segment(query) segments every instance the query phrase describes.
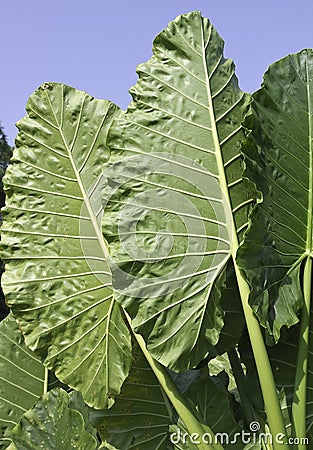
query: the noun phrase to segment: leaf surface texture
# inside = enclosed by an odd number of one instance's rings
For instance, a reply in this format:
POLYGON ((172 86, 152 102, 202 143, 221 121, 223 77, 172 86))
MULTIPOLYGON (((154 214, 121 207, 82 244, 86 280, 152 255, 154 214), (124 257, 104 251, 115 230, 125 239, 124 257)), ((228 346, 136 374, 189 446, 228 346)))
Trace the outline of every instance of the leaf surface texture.
POLYGON ((244 135, 241 123, 250 98, 238 88, 232 61, 223 58, 223 41, 208 20, 201 17, 199 12, 178 16, 154 41, 152 59, 138 67, 139 80, 131 90, 133 100, 124 116, 114 121, 107 142, 111 150, 110 162, 105 168, 107 183, 105 193, 104 234, 110 245, 113 282, 117 300, 124 306, 132 318, 136 331, 144 336, 148 344, 148 349, 157 360, 175 370, 184 370, 194 366, 205 356, 208 346, 217 344, 223 324, 223 311, 220 304, 221 290, 225 282, 225 268, 231 256, 233 232, 240 242, 247 223, 249 210, 253 200, 247 182, 242 179, 242 159, 238 149, 244 135))
POLYGON ((47 367, 54 371, 61 381, 81 392, 86 402, 95 407, 112 406, 115 397, 128 373, 131 362, 131 340, 120 307, 113 298, 110 272, 107 262, 107 251, 100 224, 101 218, 102 165, 108 158, 109 152, 105 144, 108 129, 114 119, 120 112, 114 104, 103 100, 97 100, 81 91, 57 83, 45 83, 31 96, 27 105, 28 115, 18 123, 19 132, 13 159, 5 178, 7 202, 2 231, 3 239, 2 257, 6 265, 3 284, 8 303, 26 338, 27 345, 39 355, 47 367))
POLYGON ((252 226, 239 253, 239 263, 245 270, 252 288, 251 303, 263 326, 267 328, 274 341, 278 341, 282 326, 290 327, 298 321, 298 314, 303 301, 300 283, 300 270, 302 261, 307 257, 312 257, 313 169, 313 50, 307 50, 291 55, 273 64, 265 75, 262 88, 254 94, 251 114, 247 119, 246 125, 253 130, 243 148, 246 159, 246 175, 255 183, 263 198, 252 215, 252 226))

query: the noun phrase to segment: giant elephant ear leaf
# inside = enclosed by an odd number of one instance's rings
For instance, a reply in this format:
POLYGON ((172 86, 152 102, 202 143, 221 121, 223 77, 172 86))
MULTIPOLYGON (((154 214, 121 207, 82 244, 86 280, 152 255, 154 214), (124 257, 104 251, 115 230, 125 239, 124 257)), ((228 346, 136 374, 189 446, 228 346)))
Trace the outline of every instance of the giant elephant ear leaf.
POLYGON ((25 336, 27 345, 41 357, 45 366, 54 371, 61 381, 81 392, 89 405, 100 408, 112 405, 129 370, 131 362, 131 339, 120 308, 113 298, 111 284, 111 275, 107 263, 107 249, 99 224, 101 217, 102 164, 108 159, 109 153, 105 143, 108 130, 113 120, 121 111, 113 104, 104 100, 97 100, 83 92, 61 84, 45 83, 30 98, 27 105, 28 115, 18 123, 19 132, 13 159, 5 178, 7 200, 2 231, 2 257, 6 265, 3 283, 7 301, 25 336))
POLYGON ((248 213, 253 200, 247 181, 242 179, 242 158, 238 148, 244 136, 241 122, 249 104, 249 96, 239 89, 232 61, 223 58, 223 41, 208 20, 203 18, 198 11, 177 17, 154 41, 152 59, 138 67, 139 80, 131 90, 133 100, 124 116, 114 121, 107 142, 111 150, 110 164, 106 166, 107 189, 105 193, 104 234, 110 245, 112 258, 111 265, 117 300, 126 308, 132 319, 135 330, 144 336, 148 344, 148 349, 157 360, 177 371, 195 366, 206 354, 208 347, 217 344, 223 324, 223 312, 220 304, 221 292, 225 284, 226 274, 247 225, 248 213))
POLYGON ((271 65, 265 76, 262 88, 253 95, 252 114, 247 120, 247 126, 253 130, 243 148, 246 158, 246 174, 256 185, 263 197, 263 202, 258 205, 252 217, 252 225, 239 254, 239 263, 245 270, 252 288, 251 303, 262 325, 266 327, 270 335, 277 341, 283 326, 289 327, 298 321, 298 313, 303 301, 300 283, 301 263, 307 256, 311 257, 313 248, 312 233, 313 201, 313 118, 313 50, 307 50, 291 55, 271 65))

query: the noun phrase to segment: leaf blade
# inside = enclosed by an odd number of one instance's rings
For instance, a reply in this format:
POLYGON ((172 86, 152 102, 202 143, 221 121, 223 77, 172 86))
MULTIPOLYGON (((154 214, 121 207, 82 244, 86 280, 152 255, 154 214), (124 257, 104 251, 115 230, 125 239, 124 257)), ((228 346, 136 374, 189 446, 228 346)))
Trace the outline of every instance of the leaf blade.
POLYGON ((246 272, 252 289, 251 298, 251 305, 262 323, 267 329, 274 342, 278 341, 282 326, 290 327, 298 322, 298 313, 303 303, 303 297, 300 285, 300 270, 302 261, 312 253, 312 109, 313 100, 312 91, 312 50, 306 50, 297 54, 291 55, 271 65, 264 77, 263 87, 255 93, 251 116, 247 120, 247 124, 253 130, 243 148, 246 160, 246 175, 255 183, 258 190, 262 193, 263 199, 252 215, 251 231, 247 233, 245 244, 239 252, 239 263, 246 272))
POLYGON ((3 280, 8 302, 26 337, 27 344, 42 357, 45 365, 55 372, 60 380, 82 392, 86 402, 94 406, 111 406, 129 370, 131 358, 131 345, 130 336, 120 308, 113 298, 110 271, 106 261, 107 250, 99 225, 101 214, 99 207, 102 186, 101 165, 108 157, 108 150, 104 143, 111 122, 119 112, 116 106, 104 100, 97 100, 82 92, 61 84, 47 83, 37 90, 30 98, 27 108, 28 115, 19 124, 19 132, 13 163, 6 174, 7 204, 4 221, 2 257, 7 265, 3 280))
POLYGON ((46 394, 37 402, 35 406, 24 414, 19 423, 12 431, 12 443, 9 448, 12 449, 33 449, 35 445, 38 448, 53 449, 57 448, 61 450, 78 448, 85 449, 96 449, 98 445, 95 431, 87 421, 88 419, 83 403, 77 398, 71 396, 61 389, 54 389, 46 394))
POLYGON ((9 314, 0 324, 0 392, 0 448, 5 448, 11 442, 10 431, 18 422, 22 414, 28 410, 44 392, 45 369, 38 358, 26 347, 21 333, 13 317, 9 314))
POLYGON ((153 56, 149 62, 138 67, 139 82, 131 91, 134 100, 130 105, 125 116, 116 120, 110 131, 108 142, 112 152, 110 162, 106 167, 107 187, 104 218, 104 234, 109 243, 112 257, 111 266, 117 299, 127 310, 137 331, 148 341, 148 350, 165 365, 177 370, 184 370, 194 366, 206 356, 204 349, 217 343, 223 324, 223 312, 219 303, 221 286, 215 282, 231 257, 231 235, 234 221, 239 241, 246 226, 251 195, 246 182, 241 178, 242 162, 238 148, 244 132, 240 124, 249 98, 238 89, 232 62, 223 59, 223 42, 210 23, 196 12, 176 18, 154 41, 153 56))
POLYGON ((116 400, 115 404, 110 410, 92 411, 90 418, 92 424, 96 427, 104 445, 108 443, 108 448, 127 449, 139 448, 143 450, 148 450, 154 448, 161 450, 165 449, 168 436, 168 430, 169 426, 172 422, 172 413, 170 404, 151 368, 140 348, 137 344, 133 346, 134 362, 129 375, 124 384, 120 395, 116 400))

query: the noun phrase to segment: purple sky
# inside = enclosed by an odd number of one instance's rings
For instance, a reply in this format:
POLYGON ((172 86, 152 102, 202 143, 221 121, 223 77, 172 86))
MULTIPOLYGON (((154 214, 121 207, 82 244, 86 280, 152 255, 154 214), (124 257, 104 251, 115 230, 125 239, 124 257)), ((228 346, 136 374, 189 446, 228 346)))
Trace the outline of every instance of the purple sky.
POLYGON ((25 115, 25 107, 28 96, 44 81, 55 81, 64 83, 86 91, 97 98, 105 98, 113 101, 125 109, 130 101, 128 90, 136 81, 136 66, 150 58, 153 38, 177 15, 194 10, 200 10, 203 16, 208 17, 226 42, 225 54, 235 60, 241 89, 252 92, 259 88, 263 74, 271 62, 307 47, 313 47, 313 0, 265 0, 261 1, 245 0, 192 0, 52 0, 3 0, 0 12, 1 72, 0 95, 0 119, 11 145, 16 135, 15 122, 25 115))

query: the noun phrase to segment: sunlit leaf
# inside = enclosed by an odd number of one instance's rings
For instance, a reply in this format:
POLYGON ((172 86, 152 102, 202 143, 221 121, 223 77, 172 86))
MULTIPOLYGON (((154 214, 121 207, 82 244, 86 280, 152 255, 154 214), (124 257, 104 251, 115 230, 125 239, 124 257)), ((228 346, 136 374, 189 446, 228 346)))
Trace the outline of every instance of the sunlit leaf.
POLYGON ((196 366, 208 353, 210 346, 217 344, 224 321, 224 313, 220 302, 227 270, 232 271, 231 260, 247 226, 248 215, 253 199, 247 181, 242 179, 242 159, 239 149, 244 134, 241 122, 248 106, 249 96, 238 88, 233 62, 223 57, 223 41, 208 20, 201 17, 199 12, 178 16, 154 41, 152 59, 138 67, 139 81, 131 90, 133 100, 126 113, 115 121, 109 133, 108 144, 112 152, 110 162, 105 168, 107 183, 105 194, 104 233, 111 247, 113 280, 117 300, 128 310, 136 330, 145 337, 150 353, 163 364, 177 371, 196 366))
POLYGON ((53 370, 61 381, 81 392, 86 402, 95 407, 112 406, 115 397, 128 373, 131 361, 131 344, 129 332, 119 306, 114 300, 111 285, 111 274, 106 260, 107 251, 99 223, 101 219, 102 164, 108 159, 109 151, 105 144, 107 133, 113 119, 120 113, 117 107, 108 101, 97 100, 83 92, 61 84, 45 83, 30 98, 27 105, 28 115, 18 123, 19 132, 12 162, 5 177, 7 204, 4 214, 2 253, 6 266, 3 283, 7 301, 25 336, 27 345, 39 355, 47 367, 53 370))

